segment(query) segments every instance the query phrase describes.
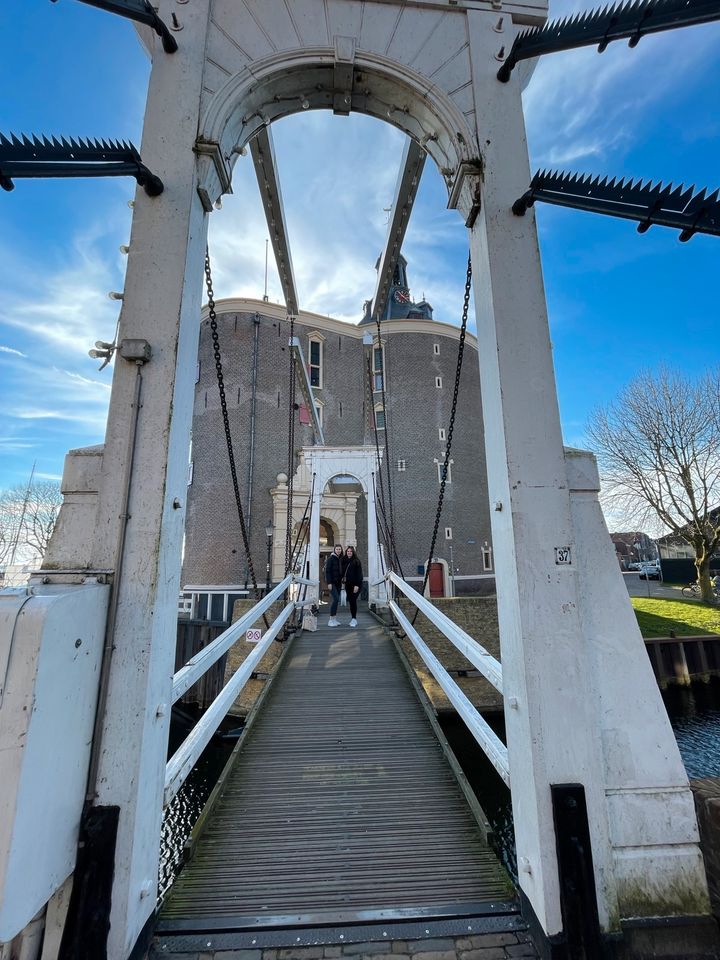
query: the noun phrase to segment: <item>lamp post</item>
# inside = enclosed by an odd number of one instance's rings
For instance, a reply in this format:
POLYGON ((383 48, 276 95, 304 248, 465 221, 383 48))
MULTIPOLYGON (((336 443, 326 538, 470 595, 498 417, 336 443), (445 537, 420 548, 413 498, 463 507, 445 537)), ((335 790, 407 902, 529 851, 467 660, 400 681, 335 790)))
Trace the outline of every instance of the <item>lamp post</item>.
POLYGON ((271 581, 271 554, 273 533, 274 529, 272 521, 268 521, 265 527, 265 531, 267 540, 267 551, 266 574, 266 594, 270 591, 271 581))
POLYGON ((452 544, 449 545, 450 559, 450 568, 451 590, 451 596, 454 597, 456 592, 455 587, 455 572, 453 554, 453 548, 452 544))

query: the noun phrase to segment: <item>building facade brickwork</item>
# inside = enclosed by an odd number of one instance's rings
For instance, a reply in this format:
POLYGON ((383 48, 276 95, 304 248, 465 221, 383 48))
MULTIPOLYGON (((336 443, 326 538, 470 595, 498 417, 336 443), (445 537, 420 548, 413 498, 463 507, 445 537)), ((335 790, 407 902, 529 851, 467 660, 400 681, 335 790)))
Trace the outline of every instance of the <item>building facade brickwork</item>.
MULTIPOLYGON (((373 416, 378 416, 380 448, 386 454, 379 378, 370 392, 367 360, 385 380, 385 423, 388 434, 397 549, 406 579, 418 583, 427 559, 437 503, 453 394, 459 335, 458 328, 432 320, 429 304, 420 318, 408 304, 409 317, 385 319, 381 326, 383 355, 380 361, 375 324, 353 325, 315 314, 300 313, 293 324, 307 366, 313 359, 312 390, 322 420, 325 446, 375 446, 373 416)), ((283 308, 263 301, 233 300, 216 303, 223 372, 239 486, 250 535, 251 554, 258 584, 265 585, 268 544, 265 529, 269 520, 275 519, 270 578, 276 583, 284 573, 288 456, 290 353, 289 325, 283 308), (284 518, 277 523, 281 503, 284 518)), ((205 312, 201 321, 188 490, 183 585, 245 585, 249 578, 233 493, 220 406, 209 321, 205 312)), ((468 334, 453 440, 450 474, 435 552, 444 572, 444 594, 480 594, 494 591, 492 556, 476 340, 468 334)), ((317 442, 299 386, 296 395, 294 472, 298 470, 299 452, 317 442)), ((363 494, 357 501, 354 532, 360 557, 367 572, 367 529, 363 494)), ((299 524, 309 495, 302 469, 295 477, 293 525, 299 524)), ((336 541, 345 532, 331 524, 336 541)))

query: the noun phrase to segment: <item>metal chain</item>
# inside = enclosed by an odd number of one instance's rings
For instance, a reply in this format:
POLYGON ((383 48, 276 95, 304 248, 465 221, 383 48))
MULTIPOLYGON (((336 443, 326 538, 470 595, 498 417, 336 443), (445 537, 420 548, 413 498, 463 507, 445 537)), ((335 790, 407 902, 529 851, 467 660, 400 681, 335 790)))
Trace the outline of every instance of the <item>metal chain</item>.
POLYGON ((372 354, 369 354, 367 362, 369 396, 370 410, 372 418, 377 463, 379 486, 379 502, 382 503, 383 511, 385 510, 385 503, 384 484, 382 474, 382 463, 380 455, 379 438, 375 413, 373 397, 373 381, 372 354))
MULTIPOLYGON (((206 247, 205 264, 205 275, 208 303, 208 309, 218 387, 230 468, 240 527, 247 564, 256 600, 260 595, 251 555, 248 536, 241 499, 233 449, 229 418, 224 383, 224 377, 220 349, 209 253, 206 247)), ((266 627, 268 620, 264 617, 266 627)))
MULTIPOLYGON (((452 404, 447 437, 445 456, 442 470, 439 496, 431 543, 422 587, 420 593, 424 596, 429 577, 430 567, 434 553, 442 511, 455 422, 463 358, 472 281, 472 262, 469 254, 467 268, 460 334, 452 404)), ((412 621, 413 626, 418 613, 417 607, 412 621)))
POLYGON ((290 334, 289 339, 290 355, 289 399, 288 422, 288 482, 286 536, 285 559, 285 575, 289 574, 292 558, 291 553, 294 472, 295 442, 295 409, 296 387, 296 358, 292 343, 294 336, 294 316, 290 316, 290 334))
MULTIPOLYGON (((378 431, 372 399, 373 389, 373 381, 372 358, 368 356, 368 382, 370 393, 370 400, 372 408, 374 435, 378 471, 377 476, 379 483, 379 499, 377 495, 377 485, 375 498, 376 504, 379 509, 378 517, 382 516, 384 522, 383 533, 383 539, 386 549, 389 563, 403 578, 403 573, 394 540, 390 532, 390 525, 388 524, 382 472, 382 464, 380 456, 378 431)), ((387 417, 385 428, 387 433, 387 417)))
POLYGON ((385 383, 386 373, 386 359, 381 337, 381 325, 380 316, 376 317, 378 346, 381 352, 381 393, 384 422, 385 457, 386 463, 389 523, 392 554, 396 556, 394 514, 392 488, 389 440, 389 432, 388 413, 386 403, 385 383))

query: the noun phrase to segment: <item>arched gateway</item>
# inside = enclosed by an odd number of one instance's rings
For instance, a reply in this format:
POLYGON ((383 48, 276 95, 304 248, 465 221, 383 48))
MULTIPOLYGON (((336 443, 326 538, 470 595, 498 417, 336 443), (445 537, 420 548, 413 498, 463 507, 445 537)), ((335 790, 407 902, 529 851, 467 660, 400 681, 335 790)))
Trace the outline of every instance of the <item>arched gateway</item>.
POLYGON ((367 113, 401 128, 435 160, 447 185, 449 198, 470 231, 502 649, 503 681, 520 885, 527 910, 550 939, 563 932, 552 789, 565 784, 584 785, 600 925, 609 934, 630 918, 708 917, 707 893, 689 785, 617 569, 597 501, 598 478, 592 457, 563 449, 534 217, 514 218, 510 207, 530 182, 521 100, 522 66, 505 85, 496 80, 498 64, 519 30, 546 18, 547 0, 193 0, 159 0, 159 15, 176 26, 179 51, 170 57, 147 31, 153 63, 141 151, 143 160, 166 184, 161 198, 137 193, 120 327, 120 338, 149 340, 153 358, 143 367, 119 360, 115 368, 107 435, 98 474, 99 492, 93 534, 55 542, 54 564, 118 572, 112 614, 114 651, 105 703, 95 801, 100 808, 119 808, 108 957, 126 960, 152 911, 155 897, 193 386, 208 218, 253 135, 280 117, 308 108, 367 113), (133 475, 126 473, 128 441, 135 434, 133 475), (131 521, 121 509, 128 483, 131 521), (121 573, 117 550, 124 531, 121 573), (142 417, 136 420, 141 385, 142 417))

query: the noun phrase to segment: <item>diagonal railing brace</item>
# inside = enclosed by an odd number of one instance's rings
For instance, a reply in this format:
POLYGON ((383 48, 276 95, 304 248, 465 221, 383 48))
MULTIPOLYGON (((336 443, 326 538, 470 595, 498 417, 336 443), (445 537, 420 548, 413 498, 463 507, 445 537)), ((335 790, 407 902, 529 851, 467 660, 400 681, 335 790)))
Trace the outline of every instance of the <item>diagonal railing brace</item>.
POLYGON ((169 54, 177 51, 178 45, 165 23, 160 18, 157 12, 148 0, 81 0, 79 1, 95 7, 150 26, 162 40, 163 49, 169 54))
POLYGON ((520 217, 537 201, 638 221, 638 232, 645 233, 653 224, 681 230, 679 240, 684 243, 696 233, 720 236, 720 189, 708 195, 705 189, 695 192, 695 188, 621 179, 612 179, 565 173, 543 171, 535 174, 528 191, 513 204, 512 212, 520 217))
POLYGON ((13 178, 55 178, 125 176, 133 176, 149 196, 159 196, 164 190, 163 182, 144 165, 136 148, 130 142, 97 140, 17 136, 12 134, 8 137, 0 133, 0 187, 7 191, 14 189, 13 178))
POLYGON ((518 34, 508 55, 497 75, 500 81, 507 82, 516 64, 520 61, 551 53, 587 46, 597 45, 599 54, 603 52, 611 41, 627 38, 632 49, 637 45, 643 35, 720 20, 720 6, 716 0, 624 0, 612 6, 600 8, 558 20, 551 20, 541 27, 529 29, 518 34))

